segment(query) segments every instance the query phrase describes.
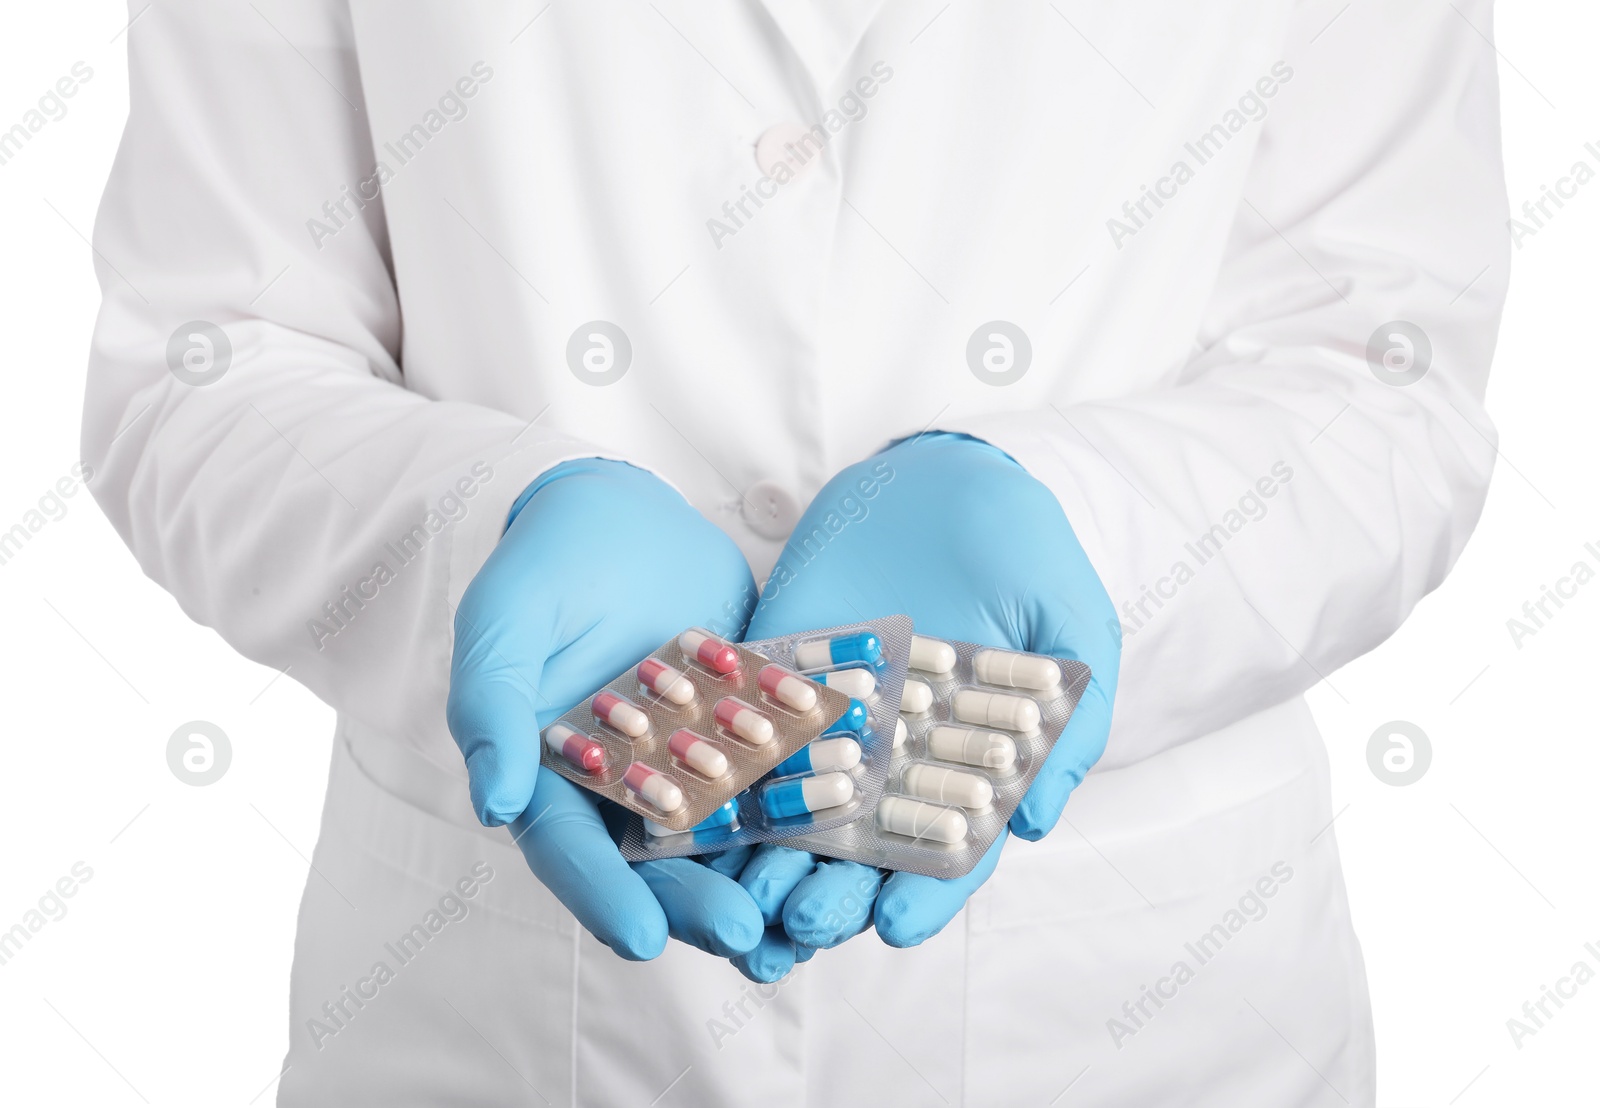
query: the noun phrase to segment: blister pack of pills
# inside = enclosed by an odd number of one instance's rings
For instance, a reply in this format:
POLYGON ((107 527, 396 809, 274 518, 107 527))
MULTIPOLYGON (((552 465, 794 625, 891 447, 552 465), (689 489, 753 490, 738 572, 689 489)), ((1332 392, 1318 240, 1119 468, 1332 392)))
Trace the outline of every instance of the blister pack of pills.
POLYGON ((854 820, 877 803, 890 772, 897 733, 905 734, 899 710, 910 658, 911 622, 906 616, 895 616, 743 644, 745 648, 848 698, 848 707, 818 738, 796 750, 753 787, 727 802, 702 822, 683 830, 653 817, 631 818, 618 846, 626 859, 638 860, 710 853, 753 842, 774 841, 836 827, 854 820))
POLYGON ((943 878, 962 876, 974 867, 1001 832, 1058 739, 1088 683, 1091 671, 1083 663, 916 635, 911 644, 910 673, 900 701, 906 739, 897 748, 882 798, 873 809, 842 827, 790 839, 785 845, 829 857, 943 878))
POLYGON ((782 663, 697 628, 682 633, 545 728, 541 745, 542 763, 573 782, 671 830, 686 830, 714 815, 730 799, 817 737, 849 708, 849 695, 801 675, 782 663))

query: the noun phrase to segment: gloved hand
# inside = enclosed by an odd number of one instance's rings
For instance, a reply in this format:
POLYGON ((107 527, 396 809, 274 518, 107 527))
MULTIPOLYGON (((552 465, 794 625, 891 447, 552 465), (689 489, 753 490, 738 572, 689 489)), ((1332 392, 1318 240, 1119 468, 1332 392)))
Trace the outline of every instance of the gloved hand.
POLYGON ((514 505, 504 536, 466 590, 457 613, 447 714, 449 727, 467 762, 473 808, 487 826, 509 823, 532 871, 596 937, 624 958, 642 960, 660 955, 669 935, 725 958, 751 950, 763 936, 756 904, 732 878, 692 858, 628 864, 608 834, 599 799, 553 772, 539 772, 541 728, 686 627, 699 625, 738 637, 755 588, 747 563, 732 541, 657 477, 623 462, 590 458, 558 464, 532 483, 514 505))
MULTIPOLYGON (((1120 626, 1111 603, 1054 495, 1003 452, 968 436, 934 432, 906 441, 840 472, 822 489, 802 517, 768 581, 747 633, 752 640, 900 613, 911 615, 917 633, 1077 659, 1091 667, 1092 678, 1066 729, 1009 823, 1010 833, 1035 841, 1054 827, 1071 792, 1102 754, 1108 735, 1120 657, 1120 626)), ((769 931, 758 948, 734 961, 749 977, 774 981, 816 949, 834 946, 874 923, 881 939, 893 947, 912 947, 940 931, 995 869, 1006 838, 1004 831, 970 874, 947 881, 898 871, 890 876, 856 862, 824 861, 770 843, 752 853, 739 878, 761 909, 769 931)))

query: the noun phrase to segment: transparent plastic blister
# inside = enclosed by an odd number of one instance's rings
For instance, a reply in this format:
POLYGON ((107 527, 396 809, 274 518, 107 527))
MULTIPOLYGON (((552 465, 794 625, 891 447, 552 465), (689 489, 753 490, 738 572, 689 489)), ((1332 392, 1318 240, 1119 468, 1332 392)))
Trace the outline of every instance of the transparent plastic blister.
POLYGON ((969 873, 1000 834, 1062 732, 1089 681, 1090 669, 1080 662, 1006 651, 974 644, 916 636, 911 648, 913 668, 902 694, 907 737, 895 755, 882 797, 874 808, 844 826, 787 840, 786 845, 828 857, 943 878, 969 873))
POLYGON ((540 744, 542 765, 670 831, 682 831, 713 817, 730 799, 819 735, 848 708, 849 698, 739 644, 728 643, 700 628, 684 631, 544 729, 540 744))
POLYGON ((687 831, 654 817, 630 819, 618 846, 629 861, 710 853, 753 842, 782 840, 847 824, 876 805, 892 766, 901 692, 907 676, 912 629, 909 617, 893 616, 744 644, 744 648, 813 679, 837 696, 846 688, 857 693, 821 736, 792 753, 778 770, 687 831), (876 642, 878 661, 850 657, 869 635, 876 642))

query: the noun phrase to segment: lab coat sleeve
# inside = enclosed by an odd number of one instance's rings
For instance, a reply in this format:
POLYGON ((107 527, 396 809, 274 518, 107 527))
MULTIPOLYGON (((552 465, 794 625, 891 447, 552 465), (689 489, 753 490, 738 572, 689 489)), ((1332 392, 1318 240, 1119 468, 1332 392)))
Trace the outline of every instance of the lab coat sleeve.
POLYGON ((303 0, 260 5, 170 0, 129 9, 131 113, 95 228, 94 249, 104 299, 93 340, 81 443, 96 498, 147 574, 172 593, 189 616, 216 629, 242 654, 297 678, 334 707, 398 735, 442 728, 455 601, 501 534, 508 508, 532 477, 565 458, 614 454, 547 432, 536 422, 473 404, 436 401, 406 389, 399 357, 401 325, 380 199, 351 202, 374 166, 345 4, 303 0), (189 385, 169 370, 168 338, 196 333, 195 320, 218 325, 231 345, 231 364, 213 384, 189 385))
POLYGON ((1106 767, 1127 764, 1242 719, 1312 687, 1389 636, 1453 565, 1478 520, 1498 449, 1482 402, 1510 264, 1500 143, 1490 3, 1353 5, 1308 47, 1338 5, 1305 5, 1283 53, 1295 74, 1273 103, 1243 187, 1193 356, 1157 391, 940 424, 984 438, 1007 451, 1056 493, 1119 612, 1125 652, 1106 767), (1403 387, 1380 380, 1368 362, 1368 339, 1390 320, 1416 323, 1432 343, 1431 365, 1423 379, 1403 387))

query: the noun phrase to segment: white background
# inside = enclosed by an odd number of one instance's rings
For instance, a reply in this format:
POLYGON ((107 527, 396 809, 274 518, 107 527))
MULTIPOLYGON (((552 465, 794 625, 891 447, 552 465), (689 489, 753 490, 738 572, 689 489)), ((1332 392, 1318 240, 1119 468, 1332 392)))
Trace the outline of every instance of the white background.
MULTIPOLYGON (((1514 645, 1506 622, 1581 559, 1600 570, 1600 500, 1594 493, 1599 180, 1588 185, 1518 251, 1489 398, 1503 451, 1484 517, 1459 566, 1394 639, 1311 693, 1331 753, 1339 840, 1376 1011, 1381 1105, 1558 1105, 1597 1102, 1593 1046, 1600 1037, 1600 980, 1581 987, 1540 1031, 1515 1045, 1506 1022, 1582 960, 1600 972, 1600 898, 1596 892, 1600 580, 1583 587, 1537 634, 1514 645), (1417 724, 1432 741, 1432 765, 1417 784, 1385 785, 1368 767, 1368 739, 1387 720, 1417 724)), ((81 491, 0 573, 0 673, 8 721, 0 807, 0 931, 15 923, 79 861, 94 874, 19 954, 0 969, 0 1103, 266 1105, 287 1043, 287 983, 296 907, 316 837, 333 714, 292 681, 237 657, 216 635, 189 622, 168 595, 146 580, 87 494, 81 491), (219 783, 197 789, 167 769, 166 741, 181 723, 213 721, 230 737, 234 762, 219 783)), ((98 301, 87 238, 126 110, 125 8, 113 0, 9 5, 0 17, 0 131, 14 123, 79 60, 95 71, 67 108, 0 171, 0 328, 8 369, 0 416, 0 532, 17 522, 75 464, 86 349, 98 301)), ((1498 14, 1506 173, 1514 211, 1583 160, 1600 171, 1600 73, 1592 57, 1600 16, 1590 3, 1504 3, 1498 14)))

